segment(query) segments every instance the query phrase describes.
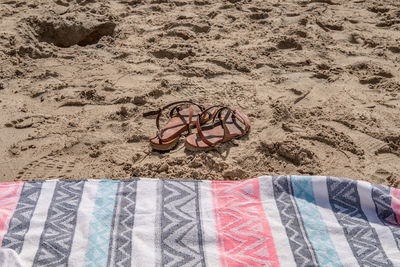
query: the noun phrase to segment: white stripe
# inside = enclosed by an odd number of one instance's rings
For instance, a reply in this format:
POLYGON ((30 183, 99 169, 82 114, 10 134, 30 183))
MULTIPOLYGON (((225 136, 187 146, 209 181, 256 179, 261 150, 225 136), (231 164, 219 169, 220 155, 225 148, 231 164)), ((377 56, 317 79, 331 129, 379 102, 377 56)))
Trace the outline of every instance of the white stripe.
POLYGON ((203 249, 205 257, 206 266, 213 266, 217 267, 221 266, 220 253, 219 253, 217 232, 216 231, 216 227, 214 211, 212 195, 211 190, 211 182, 207 181, 203 181, 198 184, 199 185, 200 201, 200 217, 202 229, 203 241, 203 249))
POLYGON ((313 188, 315 200, 319 211, 324 222, 327 227, 330 237, 335 247, 335 249, 340 259, 343 266, 347 266, 351 267, 359 265, 351 249, 343 231, 342 227, 337 220, 335 215, 332 210, 329 200, 326 177, 322 177, 314 176, 312 179, 313 188))
POLYGON ((273 189, 272 176, 261 176, 259 179, 260 195, 264 211, 270 226, 271 232, 274 242, 275 247, 279 260, 280 266, 296 266, 296 264, 292 253, 288 253, 290 249, 291 252, 289 241, 286 234, 286 231, 281 221, 280 214, 276 203, 274 194, 273 189))
POLYGON ((8 248, 0 248, 0 266, 9 267, 23 267, 23 266, 15 250, 8 248))
POLYGON ((156 251, 157 249, 155 244, 156 238, 156 233, 155 229, 157 220, 157 200, 158 196, 157 192, 158 180, 148 179, 140 179, 137 183, 137 191, 134 224, 132 234, 132 262, 131 266, 158 266, 160 265, 156 251))
POLYGON ((39 247, 39 244, 42 232, 43 231, 48 212, 54 192, 57 180, 52 180, 50 181, 43 182, 41 190, 40 196, 37 203, 30 222, 30 226, 25 236, 23 246, 19 256, 24 266, 29 266, 33 264, 34 258, 39 247))
POLYGON ((360 197, 360 201, 362 209, 368 220, 370 224, 376 231, 383 249, 385 252, 388 258, 392 261, 394 266, 400 266, 400 254, 393 236, 389 228, 382 224, 376 213, 376 209, 371 195, 371 191, 372 187, 370 183, 362 181, 357 181, 357 189, 360 197))
POLYGON ((80 204, 78 209, 76 226, 70 255, 68 261, 68 265, 72 267, 83 266, 84 264, 85 254, 88 241, 88 233, 93 211, 95 204, 98 186, 98 180, 90 180, 85 183, 80 204))

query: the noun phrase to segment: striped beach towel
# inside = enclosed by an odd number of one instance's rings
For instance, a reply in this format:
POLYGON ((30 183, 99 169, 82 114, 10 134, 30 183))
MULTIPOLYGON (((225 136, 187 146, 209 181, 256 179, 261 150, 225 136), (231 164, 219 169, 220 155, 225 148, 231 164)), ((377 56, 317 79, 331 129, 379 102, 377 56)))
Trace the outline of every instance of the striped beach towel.
POLYGON ((155 179, 137 179, 120 181, 108 180, 88 180, 68 181, 58 180, 4 183, 0 184, 0 266, 244 266, 400 266, 400 194, 398 189, 364 182, 332 177, 264 176, 242 181, 198 181, 155 179))

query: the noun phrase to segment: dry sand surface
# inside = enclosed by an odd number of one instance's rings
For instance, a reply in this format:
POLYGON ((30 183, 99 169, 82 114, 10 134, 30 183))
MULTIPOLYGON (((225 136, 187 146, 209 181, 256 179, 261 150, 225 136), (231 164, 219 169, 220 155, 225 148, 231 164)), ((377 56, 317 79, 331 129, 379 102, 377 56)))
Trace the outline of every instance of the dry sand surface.
POLYGON ((53 179, 155 177, 191 179, 234 179, 277 174, 328 175, 361 179, 398 187, 400 178, 400 2, 396 0, 167 0, 26 0, 0 0, 0 181, 53 179), (151 151, 147 138, 155 132, 155 118, 142 118, 142 113, 173 101, 186 99, 205 103, 224 104, 244 110, 252 121, 252 129, 249 135, 208 152, 191 152, 184 149, 184 136, 176 148, 167 154, 151 151))

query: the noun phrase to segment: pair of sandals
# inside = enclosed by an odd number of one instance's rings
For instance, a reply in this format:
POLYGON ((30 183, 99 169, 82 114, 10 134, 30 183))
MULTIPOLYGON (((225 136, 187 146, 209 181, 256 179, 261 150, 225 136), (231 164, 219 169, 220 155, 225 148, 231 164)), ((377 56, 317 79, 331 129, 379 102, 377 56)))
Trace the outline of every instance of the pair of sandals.
POLYGON ((169 104, 157 110, 144 113, 143 116, 145 117, 157 115, 156 120, 157 131, 149 140, 151 145, 154 150, 162 151, 166 151, 170 150, 176 146, 183 132, 188 131, 185 143, 186 148, 191 151, 208 150, 213 148, 219 144, 245 135, 250 130, 250 120, 246 114, 240 110, 218 105, 212 106, 207 106, 189 101, 177 101, 169 104), (160 127, 160 119, 163 112, 169 108, 169 121, 162 127, 160 127), (197 127, 197 133, 191 133, 191 129, 197 127), (212 120, 211 124, 207 123, 212 120))

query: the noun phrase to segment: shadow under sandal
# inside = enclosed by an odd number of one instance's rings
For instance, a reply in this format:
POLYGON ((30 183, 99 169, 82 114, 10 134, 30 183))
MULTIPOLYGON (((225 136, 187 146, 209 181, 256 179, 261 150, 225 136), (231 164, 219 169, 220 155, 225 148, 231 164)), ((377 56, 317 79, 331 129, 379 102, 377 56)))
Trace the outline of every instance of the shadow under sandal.
MULTIPOLYGON (((182 133, 187 130, 190 135, 190 131, 196 124, 196 122, 201 114, 204 114, 205 108, 203 105, 197 104, 191 101, 179 101, 168 104, 156 111, 145 112, 142 117, 157 115, 156 121, 157 131, 149 140, 153 150, 166 151, 170 150, 176 146, 182 133), (171 107, 169 114, 169 121, 161 129, 160 124, 160 119, 163 111, 171 107)), ((203 117, 199 121, 200 124, 204 123, 212 117, 208 110, 203 117)))
POLYGON ((220 143, 229 141, 235 138, 244 136, 250 130, 250 120, 246 114, 240 110, 233 110, 228 107, 211 107, 206 109, 196 122, 197 132, 196 134, 192 134, 186 137, 185 147, 189 150, 196 151, 203 150, 207 150, 211 149, 220 143), (203 115, 207 114, 208 110, 212 108, 218 108, 213 117, 213 124, 201 126, 201 119, 203 115))

